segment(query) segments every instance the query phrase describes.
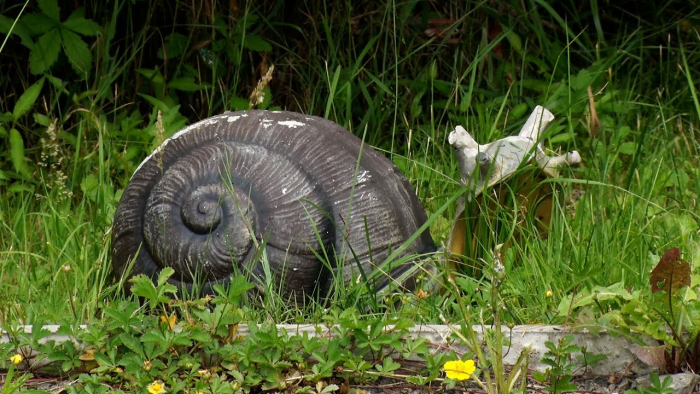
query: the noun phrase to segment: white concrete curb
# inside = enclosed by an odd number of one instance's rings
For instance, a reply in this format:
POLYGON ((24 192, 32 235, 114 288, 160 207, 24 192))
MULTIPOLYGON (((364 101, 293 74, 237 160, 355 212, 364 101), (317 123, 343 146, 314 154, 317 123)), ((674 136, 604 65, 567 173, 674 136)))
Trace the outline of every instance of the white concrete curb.
MULTIPOLYGON (((613 336, 605 332, 595 334, 588 332, 574 332, 574 344, 585 348, 589 354, 605 354, 608 358, 600 362, 594 367, 584 371, 584 366, 577 360, 570 360, 580 367, 579 372, 590 372, 594 374, 605 375, 624 373, 644 374, 655 371, 641 362, 632 352, 633 348, 640 345, 630 339, 620 336, 613 336)), ((570 333, 561 326, 545 325, 522 325, 508 329, 505 325, 502 329, 505 337, 512 345, 503 349, 503 357, 506 364, 513 365, 524 347, 530 346, 530 368, 543 371, 548 367, 540 361, 548 350, 544 342, 551 341, 556 344, 559 339, 570 333)), ((468 352, 468 347, 456 339, 451 328, 445 325, 424 325, 411 328, 408 335, 415 338, 424 336, 432 346, 435 352, 452 351, 463 354, 468 352)), ((295 325, 277 325, 278 329, 286 331, 290 335, 301 335, 306 332, 311 336, 328 336, 333 334, 326 326, 309 324, 295 325)), ((41 327, 53 333, 41 340, 42 343, 49 341, 61 342, 70 340, 76 342, 72 336, 56 334, 60 326, 48 325, 41 327)), ((9 343, 12 334, 0 329, 0 343, 9 343)), ((245 335, 249 333, 248 325, 239 325, 238 334, 245 335)), ((20 326, 15 330, 21 330, 28 334, 32 333, 32 326, 20 326)), ((481 339, 483 330, 481 326, 474 326, 477 336, 481 339)), ((652 341, 647 339, 646 344, 653 345, 652 341)), ((36 360, 39 364, 43 360, 36 360)), ((86 325, 79 328, 85 329, 86 325)))

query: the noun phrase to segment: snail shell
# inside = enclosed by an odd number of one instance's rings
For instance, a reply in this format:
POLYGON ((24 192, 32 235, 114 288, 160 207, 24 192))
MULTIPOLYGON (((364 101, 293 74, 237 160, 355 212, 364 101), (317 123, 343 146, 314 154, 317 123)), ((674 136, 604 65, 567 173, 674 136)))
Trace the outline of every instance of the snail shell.
MULTIPOLYGON (((389 159, 361 143, 360 139, 338 125, 325 119, 288 112, 251 110, 214 116, 185 128, 163 143, 137 169, 122 196, 113 222, 112 261, 115 274, 120 275, 135 261, 128 277, 142 273, 153 278, 167 265, 176 271, 170 282, 189 290, 200 288, 204 293, 213 293, 213 284, 225 284, 237 273, 249 275, 260 289, 267 272, 271 273, 276 287, 287 297, 328 292, 334 276, 342 275, 346 282, 358 278, 358 264, 367 274, 412 236, 428 219, 409 183, 389 159), (268 270, 261 261, 263 254, 270 265, 268 270)), ((417 237, 402 255, 435 252, 435 246, 427 230, 417 237)), ((388 275, 395 278, 416 263, 409 262, 393 269, 388 275)), ((385 284, 390 278, 385 275, 381 282, 385 284)))

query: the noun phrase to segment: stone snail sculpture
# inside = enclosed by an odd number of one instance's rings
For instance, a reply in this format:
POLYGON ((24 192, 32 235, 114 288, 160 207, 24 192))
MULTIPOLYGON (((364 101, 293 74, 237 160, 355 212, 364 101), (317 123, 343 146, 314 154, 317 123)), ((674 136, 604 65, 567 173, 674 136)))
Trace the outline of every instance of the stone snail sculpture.
MULTIPOLYGON (((115 272, 121 275, 134 259, 129 276, 141 273, 154 278, 165 265, 176 270, 170 282, 189 291, 198 284, 204 293, 212 293, 215 283, 225 284, 235 274, 249 275, 262 291, 262 284, 271 280, 283 295, 289 298, 328 292, 337 275, 348 281, 355 280, 362 271, 369 273, 415 233, 428 219, 409 183, 388 158, 367 146, 357 137, 329 120, 296 113, 252 110, 215 116, 189 126, 168 139, 138 167, 122 196, 113 223, 112 262, 115 272)), ((428 231, 414 239, 399 257, 434 252, 436 248, 428 231)), ((400 278, 412 265, 387 267, 387 276, 376 280, 375 287, 384 287, 389 278, 400 278)))
MULTIPOLYGON (((428 219, 409 183, 389 159, 362 143, 360 139, 340 126, 326 119, 289 112, 252 110, 224 114, 205 119, 180 131, 165 141, 137 168, 122 196, 114 218, 112 233, 112 263, 115 276, 132 277, 141 273, 153 278, 165 267, 172 267, 176 273, 168 280, 185 291, 197 290, 211 295, 215 284, 227 284, 234 274, 245 274, 262 291, 267 277, 285 297, 304 297, 316 294, 327 295, 338 276, 348 283, 374 271, 373 284, 378 290, 397 280, 407 290, 412 290, 412 280, 426 260, 403 258, 407 256, 432 254, 437 249, 428 231, 415 235, 428 219), (382 264, 390 256, 395 258, 382 264)), ((538 107, 517 137, 511 137, 486 145, 478 145, 461 126, 450 134, 449 142, 456 148, 462 171, 462 182, 469 187, 474 174, 480 174, 469 196, 475 196, 501 179, 506 179, 518 166, 534 157, 538 166, 551 175, 563 163, 574 164, 580 160, 577 153, 551 158, 544 154, 537 137, 552 117, 548 111, 538 107)))

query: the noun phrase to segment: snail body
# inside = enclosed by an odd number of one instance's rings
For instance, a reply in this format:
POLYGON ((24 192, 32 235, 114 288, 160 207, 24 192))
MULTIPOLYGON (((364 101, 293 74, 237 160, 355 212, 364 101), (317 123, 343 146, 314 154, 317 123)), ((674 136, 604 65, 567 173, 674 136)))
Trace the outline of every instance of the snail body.
MULTIPOLYGON (((137 169, 123 194, 114 219, 112 239, 113 272, 121 276, 134 261, 128 276, 143 274, 155 278, 163 267, 171 267, 176 271, 169 281, 189 291, 196 287, 206 294, 213 293, 212 285, 225 284, 236 274, 248 275, 259 288, 268 274, 284 296, 293 297, 328 293, 335 277, 340 276, 347 282, 373 270, 415 233, 428 219, 409 183, 389 159, 365 145, 353 134, 329 120, 290 112, 252 110, 224 114, 205 119, 182 130, 164 142, 137 169)), ((401 255, 428 253, 436 250, 428 231, 423 231, 401 255)), ((409 270, 415 262, 405 262, 391 268, 376 284, 380 287, 409 270)))

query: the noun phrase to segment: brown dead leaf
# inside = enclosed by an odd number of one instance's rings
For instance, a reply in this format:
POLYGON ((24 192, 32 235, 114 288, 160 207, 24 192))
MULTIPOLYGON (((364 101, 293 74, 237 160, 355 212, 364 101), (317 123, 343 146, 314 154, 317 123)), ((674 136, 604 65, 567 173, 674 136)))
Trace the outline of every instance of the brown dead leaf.
POLYGON ((651 288, 653 293, 663 290, 667 292, 673 293, 686 286, 690 286, 691 282, 690 274, 691 274, 690 264, 679 257, 680 253, 679 249, 674 247, 665 251, 656 267, 652 270, 650 280, 651 288))
POLYGON ((83 361, 93 361, 95 360, 94 355, 95 349, 87 349, 89 350, 85 350, 85 352, 79 356, 79 359, 83 361))
POLYGON ((424 31, 424 34, 428 37, 438 37, 444 39, 449 43, 459 43, 461 40, 461 36, 457 35, 453 35, 454 33, 450 31, 451 27, 457 22, 452 19, 429 19, 428 22, 429 28, 424 31))
POLYGON ((632 353, 636 355, 639 359, 641 361, 647 365, 653 367, 665 367, 665 345, 661 345, 659 346, 638 346, 631 349, 632 353))

